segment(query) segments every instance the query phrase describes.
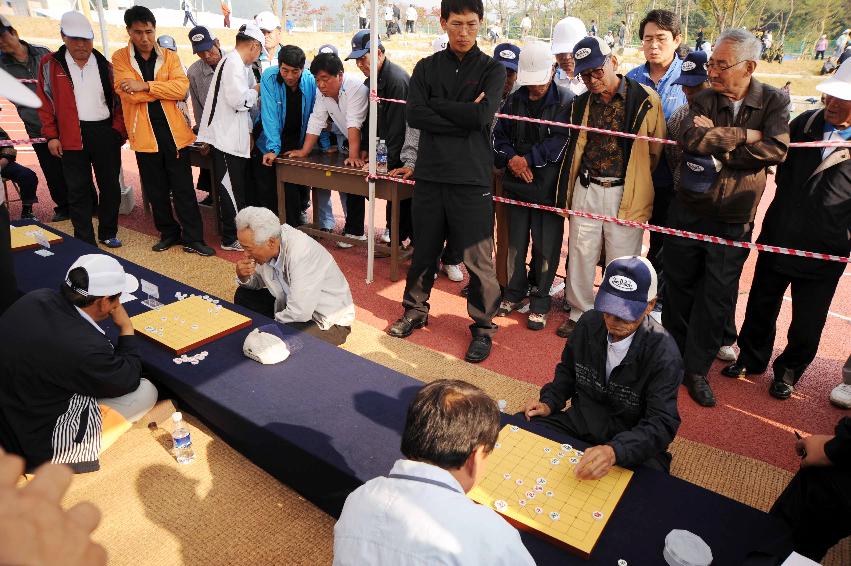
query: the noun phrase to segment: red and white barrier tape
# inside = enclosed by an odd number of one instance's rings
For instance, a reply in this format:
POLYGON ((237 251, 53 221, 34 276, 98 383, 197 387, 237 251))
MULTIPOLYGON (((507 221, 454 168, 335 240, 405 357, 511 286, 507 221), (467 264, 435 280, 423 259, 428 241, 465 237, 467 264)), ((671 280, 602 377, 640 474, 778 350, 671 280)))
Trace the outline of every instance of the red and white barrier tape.
MULTIPOLYGON (((851 263, 851 258, 846 257, 749 242, 730 240, 714 236, 633 221, 625 220, 614 217, 538 204, 521 201, 504 197, 493 196, 493 201, 501 203, 537 209, 564 215, 580 217, 605 222, 611 222, 621 226, 637 228, 690 239, 741 248, 753 249, 762 252, 767 252, 845 263, 851 263)), ((384 175, 368 175, 367 180, 381 179, 415 186, 415 181, 384 175)))
POLYGON ((21 145, 30 145, 36 143, 44 143, 48 141, 46 138, 31 138, 29 139, 7 140, 0 140, 0 147, 14 146, 21 145))
MULTIPOLYGON (((677 145, 677 141, 673 140, 620 132, 586 126, 554 121, 533 118, 522 116, 498 113, 494 116, 498 118, 534 123, 591 132, 644 141, 655 143, 671 145, 677 145)), ((789 147, 851 147, 851 141, 835 141, 801 142, 794 142, 789 144, 789 147)), ((379 97, 375 91, 371 91, 370 96, 371 100, 388 102, 406 104, 404 100, 379 97)))
POLYGON ((19 82, 27 84, 37 84, 39 80, 35 79, 19 79, 18 78, 19 82))

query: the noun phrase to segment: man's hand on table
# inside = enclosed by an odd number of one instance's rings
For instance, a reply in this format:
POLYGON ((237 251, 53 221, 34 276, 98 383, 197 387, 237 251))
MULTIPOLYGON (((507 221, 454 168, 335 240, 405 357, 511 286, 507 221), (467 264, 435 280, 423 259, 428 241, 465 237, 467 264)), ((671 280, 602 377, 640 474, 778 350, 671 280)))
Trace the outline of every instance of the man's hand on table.
POLYGON ((547 416, 551 414, 551 408, 546 404, 536 400, 527 400, 524 406, 523 411, 527 421, 536 416, 547 416))
POLYGON ((361 151, 358 156, 350 156, 343 161, 345 165, 350 167, 361 168, 368 163, 366 162, 367 154, 365 151, 361 151))
POLYGON ((246 256, 236 262, 236 273, 239 280, 245 282, 254 275, 256 268, 256 262, 252 259, 246 256))
POLYGON ((585 480, 594 480, 599 479, 605 476, 616 462, 616 458, 615 453, 612 447, 608 445, 599 445, 587 449, 575 469, 575 474, 578 479, 585 480))
POLYGON ((394 169, 388 172, 388 176, 396 176, 400 177, 405 180, 409 179, 413 175, 414 169, 407 167, 399 167, 401 168, 394 169))
POLYGON ((296 158, 305 158, 310 153, 302 149, 298 150, 291 150, 285 153, 285 157, 296 158))
POLYGON ((811 435, 796 442, 795 449, 798 456, 802 457, 801 467, 822 466, 830 466, 832 463, 825 453, 824 447, 826 443, 834 437, 830 435, 811 435))
POLYGON ((262 161, 263 165, 268 166, 272 166, 277 156, 276 152, 268 152, 263 155, 262 161))
POLYGON ((123 305, 119 302, 117 306, 110 311, 110 316, 115 324, 119 327, 119 334, 123 336, 128 335, 134 335, 134 329, 130 318, 123 305))

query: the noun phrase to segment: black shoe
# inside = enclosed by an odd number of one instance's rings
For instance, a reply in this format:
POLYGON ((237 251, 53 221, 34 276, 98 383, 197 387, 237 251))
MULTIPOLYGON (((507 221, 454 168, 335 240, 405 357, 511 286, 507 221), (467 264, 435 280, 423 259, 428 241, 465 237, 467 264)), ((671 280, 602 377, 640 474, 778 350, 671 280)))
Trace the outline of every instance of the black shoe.
POLYGON ((682 383, 686 386, 690 396, 699 404, 705 407, 712 407, 716 405, 714 394, 705 376, 697 374, 686 374, 682 383))
POLYGON ((38 220, 35 214, 33 213, 31 205, 22 205, 21 218, 23 220, 38 220))
POLYGON ((559 337, 565 338, 569 338, 576 327, 576 322, 569 318, 569 314, 565 319, 563 323, 557 328, 556 333, 559 337))
POLYGON ((403 317, 394 322, 387 330, 387 334, 393 337, 401 338, 405 338, 411 335, 415 329, 420 329, 428 325, 428 319, 427 317, 417 320, 411 320, 404 316, 403 317))
POLYGON ((473 338, 465 355, 465 361, 472 363, 479 363, 485 360, 490 355, 492 344, 492 339, 488 336, 479 336, 473 338))
POLYGON ((200 241, 185 243, 183 246, 183 250, 188 253, 195 253, 205 257, 214 256, 215 252, 213 248, 200 241))
POLYGON ((178 243, 178 239, 174 237, 167 238, 163 238, 152 246, 152 251, 158 252, 162 252, 167 250, 178 243))
POLYGON ((69 219, 70 217, 67 210, 63 209, 56 209, 54 214, 50 222, 59 222, 64 221, 69 219))
POLYGON ((213 199, 211 194, 208 194, 205 198, 198 202, 199 206, 210 207, 214 206, 213 205, 213 199))
POLYGON ((773 380, 769 388, 769 394, 776 399, 784 400, 789 399, 794 391, 794 386, 788 384, 781 380, 773 380))
POLYGON ((727 377, 736 378, 743 377, 747 375, 757 374, 761 374, 765 372, 765 369, 760 370, 753 370, 748 368, 743 364, 738 361, 725 367, 721 370, 721 374, 727 377))

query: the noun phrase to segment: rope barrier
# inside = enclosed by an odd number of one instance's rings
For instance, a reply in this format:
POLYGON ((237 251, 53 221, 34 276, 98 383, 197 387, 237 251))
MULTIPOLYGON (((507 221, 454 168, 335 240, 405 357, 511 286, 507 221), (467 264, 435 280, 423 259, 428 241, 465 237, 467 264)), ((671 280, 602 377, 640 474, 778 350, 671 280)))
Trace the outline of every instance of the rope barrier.
POLYGON ((14 146, 19 145, 30 145, 36 143, 44 143, 48 141, 46 138, 28 138, 30 139, 6 140, 0 140, 0 147, 14 146))

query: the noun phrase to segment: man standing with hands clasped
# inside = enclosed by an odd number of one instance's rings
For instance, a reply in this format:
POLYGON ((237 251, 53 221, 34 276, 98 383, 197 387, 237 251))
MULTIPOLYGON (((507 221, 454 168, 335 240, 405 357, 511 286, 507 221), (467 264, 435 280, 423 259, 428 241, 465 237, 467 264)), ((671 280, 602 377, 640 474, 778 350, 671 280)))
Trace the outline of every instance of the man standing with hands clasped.
POLYGON ((414 222, 414 256, 408 273, 403 302, 405 313, 387 331, 390 336, 403 338, 427 324, 429 308, 428 300, 444 241, 461 250, 469 274, 468 313, 474 322, 470 327, 473 338, 464 359, 474 363, 484 361, 490 354, 493 335, 498 328, 492 323, 501 297, 493 260, 493 199, 491 191, 493 158, 490 136, 490 127, 501 99, 506 77, 505 67, 478 49, 476 38, 484 10, 481 0, 443 0, 441 4, 441 25, 449 37, 449 47, 417 62, 412 76, 406 109, 408 125, 421 130, 418 159, 414 175, 417 185, 412 204, 412 216, 426 221, 414 222))

